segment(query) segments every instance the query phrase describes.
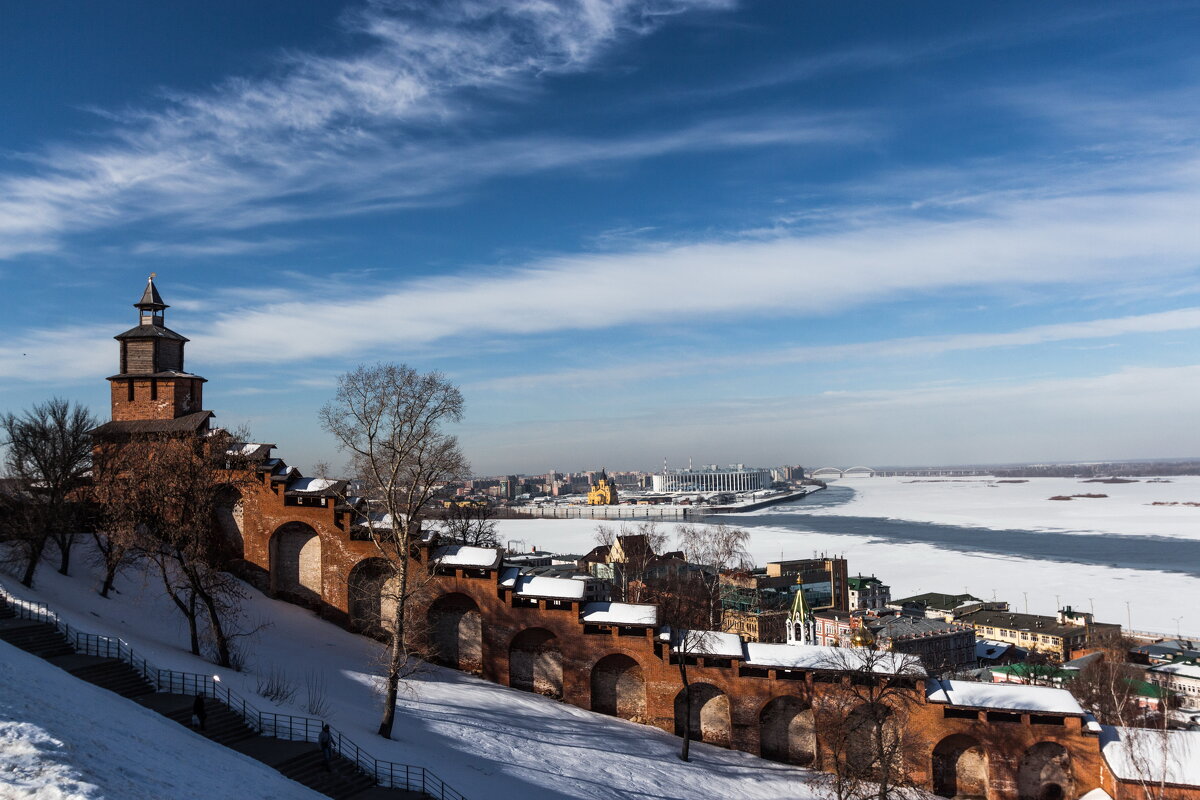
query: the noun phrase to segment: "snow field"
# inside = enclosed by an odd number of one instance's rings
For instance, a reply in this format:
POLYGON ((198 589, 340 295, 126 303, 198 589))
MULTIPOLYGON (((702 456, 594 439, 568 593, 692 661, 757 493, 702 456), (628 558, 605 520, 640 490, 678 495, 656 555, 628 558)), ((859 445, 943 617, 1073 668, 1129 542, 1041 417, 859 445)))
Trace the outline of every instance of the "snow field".
MULTIPOLYGON (((1200 476, 1174 476, 1160 479, 1139 478, 1135 483, 1090 483, 1078 478, 1033 478, 1021 483, 1002 483, 997 479, 984 477, 942 478, 886 477, 841 479, 832 484, 854 489, 854 497, 846 503, 827 507, 802 509, 805 514, 875 517, 995 529, 1162 536, 1200 539, 1200 506, 1158 505, 1152 503, 1200 503, 1200 476), (1079 498, 1057 502, 1048 498, 1082 494, 1107 494, 1105 498, 1079 498)), ((778 506, 754 514, 791 513, 803 508, 802 504, 778 506)))

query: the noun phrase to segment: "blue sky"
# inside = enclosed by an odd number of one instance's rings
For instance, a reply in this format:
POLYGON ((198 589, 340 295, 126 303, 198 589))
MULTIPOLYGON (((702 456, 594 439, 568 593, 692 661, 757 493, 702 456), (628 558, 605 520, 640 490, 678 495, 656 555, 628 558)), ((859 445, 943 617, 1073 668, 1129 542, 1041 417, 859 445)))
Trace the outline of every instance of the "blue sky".
POLYGON ((662 463, 915 464, 1197 456, 1200 322, 1200 9, 1195 3, 838 3, 701 0, 313 4, 207 2, 186 4, 53 2, 6 5, 0 18, 0 407, 12 410, 60 393, 105 412, 117 344, 149 271, 158 273, 171 327, 190 337, 188 367, 209 379, 205 402, 226 425, 245 424, 297 465, 342 461, 315 421, 337 374, 363 361, 394 360, 445 372, 467 395, 461 438, 478 472, 654 467, 662 463))

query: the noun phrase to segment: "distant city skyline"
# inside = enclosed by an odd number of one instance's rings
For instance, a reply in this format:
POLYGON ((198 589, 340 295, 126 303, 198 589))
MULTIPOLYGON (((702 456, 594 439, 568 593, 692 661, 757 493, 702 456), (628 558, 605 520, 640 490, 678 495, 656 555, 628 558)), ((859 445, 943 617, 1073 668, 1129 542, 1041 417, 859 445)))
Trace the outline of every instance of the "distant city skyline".
POLYGON ((116 334, 130 326, 147 274, 157 272, 170 327, 190 338, 187 367, 209 379, 204 401, 226 427, 245 426, 298 467, 345 462, 316 420, 338 374, 362 362, 393 360, 445 373, 466 395, 463 444, 477 475, 582 471, 589 465, 649 471, 670 464, 939 465, 1187 458, 1200 452, 1200 434, 1190 422, 1200 385, 1200 200, 1198 6, 1071 3, 871 5, 662 0, 528 4, 206 3, 6 7, 0 38, 5 125, 0 126, 0 409, 13 411, 58 394, 107 413, 107 376, 116 372, 116 334))

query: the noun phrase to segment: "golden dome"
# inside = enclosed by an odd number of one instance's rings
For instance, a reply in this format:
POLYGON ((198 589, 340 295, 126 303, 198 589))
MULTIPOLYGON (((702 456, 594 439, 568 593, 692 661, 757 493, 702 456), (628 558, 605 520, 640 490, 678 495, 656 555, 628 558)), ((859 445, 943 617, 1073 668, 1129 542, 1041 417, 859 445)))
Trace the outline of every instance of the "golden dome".
POLYGON ((858 626, 851 635, 850 642, 851 646, 856 647, 872 647, 875 643, 875 639, 869 629, 864 626, 858 626))

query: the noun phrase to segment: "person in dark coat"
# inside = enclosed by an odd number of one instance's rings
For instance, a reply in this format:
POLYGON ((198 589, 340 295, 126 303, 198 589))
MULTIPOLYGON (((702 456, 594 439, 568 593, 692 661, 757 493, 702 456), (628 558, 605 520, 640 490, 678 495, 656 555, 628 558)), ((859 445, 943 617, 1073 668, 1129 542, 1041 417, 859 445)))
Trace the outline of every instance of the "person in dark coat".
POLYGON ((193 705, 193 724, 201 731, 205 731, 206 727, 206 712, 203 694, 196 694, 193 705))
POLYGON ((329 725, 327 723, 323 725, 322 730, 318 738, 318 743, 322 753, 323 761, 326 771, 331 771, 331 763, 333 756, 333 743, 329 725))

